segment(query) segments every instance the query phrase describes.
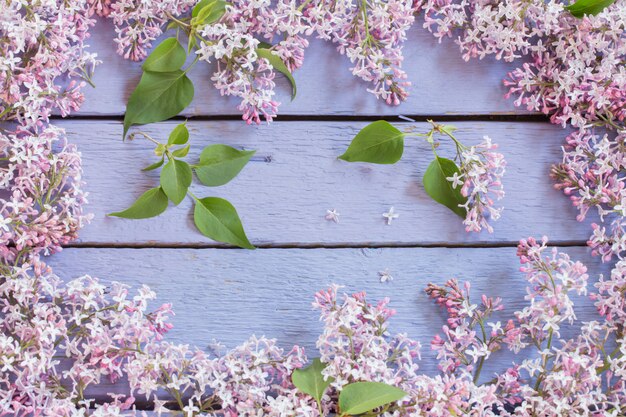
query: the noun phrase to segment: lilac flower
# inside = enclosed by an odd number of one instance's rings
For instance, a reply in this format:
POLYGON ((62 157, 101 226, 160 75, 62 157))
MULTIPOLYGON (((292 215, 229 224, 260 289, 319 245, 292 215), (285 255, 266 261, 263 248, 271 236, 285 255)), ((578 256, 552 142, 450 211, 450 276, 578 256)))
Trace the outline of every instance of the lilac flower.
POLYGON ((461 194, 468 199, 464 206, 467 211, 466 218, 463 222, 468 232, 473 231, 478 232, 484 228, 492 234, 493 228, 486 220, 498 221, 503 209, 494 207, 494 200, 501 200, 504 196, 504 191, 502 183, 502 178, 505 172, 506 162, 502 154, 495 152, 498 146, 492 143, 490 138, 485 136, 481 144, 462 149, 460 156, 460 175, 455 178, 447 178, 454 184, 462 180, 461 194))
POLYGON ((91 217, 83 213, 82 207, 87 201, 83 187, 80 155, 74 146, 66 143, 65 132, 59 128, 49 126, 34 134, 21 128, 12 133, 0 134, 0 188, 3 192, 0 201, 0 258, 3 263, 18 265, 39 253, 46 255, 61 250, 61 246, 77 238, 78 231, 91 217))
POLYGON ((96 55, 88 52, 85 42, 89 35, 88 31, 95 22, 89 18, 89 4, 87 0, 78 0, 69 2, 49 0, 41 1, 15 0, 4 3, 0 10, 0 93, 0 120, 16 120, 24 126, 33 126, 47 120, 53 111, 57 111, 64 116, 77 109, 83 101, 81 90, 85 83, 81 79, 88 81, 97 62, 96 55))
POLYGON ((319 38, 337 43, 337 50, 348 57, 353 66, 351 70, 354 75, 371 84, 370 92, 390 105, 398 105, 408 97, 406 89, 410 86, 405 72, 401 68, 403 59, 402 45, 406 38, 406 33, 414 21, 414 14, 417 10, 412 1, 390 0, 386 1, 376 0, 359 1, 347 0, 319 0, 302 3, 307 4, 304 11, 309 26, 308 33, 316 32, 319 38))
POLYGON ((136 0, 88 0, 91 5, 91 12, 102 16, 106 16, 112 19, 115 25, 117 52, 125 58, 137 61, 146 58, 148 50, 152 44, 163 32, 163 27, 171 16, 178 16, 186 11, 198 1, 196 0, 152 0, 148 1, 136 0))

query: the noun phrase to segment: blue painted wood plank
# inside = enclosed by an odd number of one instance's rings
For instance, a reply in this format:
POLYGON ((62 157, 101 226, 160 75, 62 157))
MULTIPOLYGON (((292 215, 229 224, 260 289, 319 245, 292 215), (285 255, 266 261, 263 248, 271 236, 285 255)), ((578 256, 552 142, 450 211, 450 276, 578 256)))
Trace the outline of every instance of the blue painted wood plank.
MULTIPOLYGON (((498 144, 509 163, 504 181, 507 196, 500 202, 505 209, 501 219, 494 223, 495 233, 466 234, 460 217, 430 199, 423 190, 421 178, 433 155, 426 143, 414 138, 407 139, 406 151, 401 162, 390 166, 348 163, 337 159, 364 123, 340 122, 285 122, 251 128, 237 121, 225 122, 191 122, 191 161, 195 161, 203 146, 219 143, 258 151, 252 161, 235 180, 223 187, 208 188, 195 183, 192 191, 199 196, 217 196, 229 199, 239 211, 249 236, 255 244, 268 245, 303 244, 311 245, 326 244, 351 245, 357 244, 396 245, 509 242, 530 234, 545 234, 558 241, 586 240, 590 233, 589 222, 576 223, 576 213, 568 199, 555 189, 549 175, 550 165, 560 160, 564 131, 552 125, 540 123, 513 123, 469 122, 457 123, 459 139, 468 145, 478 143, 486 133, 498 144), (393 205, 400 218, 388 226, 382 216, 393 205), (324 219, 326 210, 335 208, 341 214, 339 225, 324 219)), ((127 208, 143 191, 158 185, 158 172, 144 173, 139 170, 157 160, 147 140, 121 141, 122 124, 110 121, 68 121, 57 123, 67 129, 70 140, 77 144, 83 155, 85 180, 90 193, 88 210, 95 214, 93 222, 81 231, 80 242, 87 244, 213 244, 194 229, 190 200, 186 200, 157 218, 133 221, 107 217, 106 213, 127 208)), ((165 140, 174 123, 148 125, 145 130, 155 137, 165 140)), ((451 144, 443 144, 440 153, 452 157, 451 144)), ((417 128, 426 131, 428 126, 421 122, 417 128)))
MULTIPOLYGON (((313 39, 307 50, 304 67, 294 73, 298 88, 298 97, 291 102, 289 82, 277 76, 277 100, 283 103, 278 113, 286 115, 332 115, 463 114, 527 114, 526 110, 515 108, 512 101, 503 98, 506 91, 501 81, 514 66, 491 58, 480 61, 463 62, 458 49, 451 39, 440 43, 417 23, 408 35, 408 40, 405 45, 405 67, 413 84, 410 90, 410 98, 399 107, 389 107, 366 91, 370 86, 352 76, 349 70, 351 66, 348 59, 337 52, 332 44, 313 39)), ((124 60, 115 53, 114 34, 110 22, 99 21, 90 41, 93 51, 97 52, 103 64, 98 67, 94 78, 96 89, 86 88, 86 101, 78 114, 87 115, 120 115, 124 113, 125 103, 141 74, 140 64, 124 60)), ((196 87, 196 96, 190 107, 185 111, 184 115, 226 115, 238 114, 236 99, 221 97, 210 81, 214 64, 199 63, 190 73, 196 87)))
MULTIPOLYGON (((281 346, 302 345, 314 358, 314 346, 321 329, 317 313, 311 309, 312 295, 332 283, 344 285, 346 293, 365 289, 371 302, 388 296, 397 314, 390 322, 391 332, 406 332, 424 345, 421 369, 430 374, 436 372, 436 363, 428 343, 444 322, 443 313, 424 294, 423 289, 428 282, 440 282, 455 277, 462 281, 470 280, 475 297, 483 293, 503 298, 506 309, 497 319, 507 320, 517 310, 525 306, 526 282, 519 270, 519 261, 513 247, 489 249, 467 248, 460 249, 438 248, 336 249, 263 249, 255 251, 210 249, 67 249, 49 259, 50 266, 65 280, 88 274, 107 281, 116 280, 137 287, 145 283, 157 292, 160 302, 172 302, 176 314, 169 340, 195 345, 203 349, 216 339, 233 348, 252 334, 277 338, 281 346), (381 283, 377 272, 387 268, 394 278, 390 283, 381 283)), ((600 265, 599 259, 590 257, 586 248, 565 248, 564 252, 589 266, 590 282, 597 280, 598 273, 608 273, 608 265, 600 265)), ((598 319, 591 300, 576 297, 576 311, 580 320, 598 319)), ((498 352, 484 374, 503 368, 512 358, 509 354, 498 352)), ((97 390, 101 393, 111 392, 111 386, 103 385, 97 390)), ((572 335, 572 329, 566 329, 562 336, 572 335)))

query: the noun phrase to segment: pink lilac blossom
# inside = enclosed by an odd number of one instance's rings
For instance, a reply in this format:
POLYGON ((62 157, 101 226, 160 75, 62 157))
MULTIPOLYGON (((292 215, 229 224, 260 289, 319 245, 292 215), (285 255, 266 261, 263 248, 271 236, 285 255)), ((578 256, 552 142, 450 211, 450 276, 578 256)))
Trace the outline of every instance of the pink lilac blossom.
MULTIPOLYGON (((407 97, 409 84, 406 73, 402 69, 402 47, 407 31, 412 24, 417 7, 408 1, 302 0, 259 1, 235 0, 226 4, 226 12, 218 21, 192 29, 190 33, 197 41, 197 56, 205 62, 215 61, 217 67, 211 79, 222 95, 235 96, 241 99, 239 109, 247 123, 260 123, 262 118, 269 122, 276 116, 279 104, 275 99, 275 69, 266 58, 260 57, 256 50, 263 46, 261 42, 273 44, 269 50, 280 58, 290 72, 302 67, 305 49, 310 45, 306 37, 315 34, 320 38, 336 43, 340 53, 346 55, 353 64, 352 71, 354 75, 371 84, 372 88, 368 90, 391 105, 397 105, 407 97)), ((144 59, 151 44, 162 32, 166 22, 173 19, 188 31, 190 27, 183 16, 196 1, 173 2, 169 0, 142 1, 130 0, 90 0, 91 11, 112 18, 116 26, 118 50, 126 59, 139 60, 144 59)))
POLYGON ((460 156, 460 175, 447 179, 453 182, 453 186, 461 185, 461 194, 468 200, 463 206, 467 211, 466 217, 463 223, 468 232, 478 232, 484 228, 491 234, 494 228, 488 223, 488 219, 496 222, 500 217, 503 209, 494 206, 496 200, 504 198, 504 191, 502 183, 502 178, 505 172, 506 162, 503 155, 495 151, 499 146, 493 143, 489 137, 485 136, 480 144, 462 149, 460 156))
POLYGON ((77 109, 83 101, 81 90, 97 63, 96 55, 88 52, 85 42, 94 23, 89 17, 89 5, 87 0, 66 1, 48 0, 33 1, 27 0, 5 1, 0 10, 0 120, 17 120, 22 126, 33 126, 46 121, 54 110, 64 116, 77 109))
POLYGON ((87 0, 90 5, 90 12, 112 19, 115 25, 117 52, 125 58, 137 61, 145 58, 152 44, 163 32, 163 27, 167 21, 186 12, 191 7, 199 0, 153 0, 149 1, 135 0, 87 0))
POLYGON ((408 97, 407 89, 410 85, 406 74, 401 68, 403 60, 402 49, 407 30, 412 26, 417 8, 411 1, 395 0, 382 1, 378 0, 319 0, 309 2, 304 11, 309 27, 308 33, 315 32, 320 39, 331 41, 337 45, 337 49, 342 55, 346 55, 353 65, 351 70, 354 75, 371 84, 370 92, 390 105, 398 105, 408 97))
POLYGON ((61 250, 61 246, 77 238, 78 231, 91 217, 83 213, 82 205, 86 203, 87 194, 83 189, 81 161, 80 155, 74 146, 67 143, 64 130, 53 126, 48 126, 34 133, 20 128, 16 131, 11 133, 0 131, 0 257, 3 264, 18 265, 40 253, 46 255, 61 250))
POLYGON ((626 135, 609 133, 599 134, 589 130, 581 130, 570 134, 563 149, 564 155, 563 162, 552 167, 552 175, 556 182, 555 188, 562 190, 571 199, 573 204, 579 210, 578 220, 583 221, 591 209, 597 212, 602 224, 592 223, 593 233, 588 243, 596 254, 608 261, 614 256, 622 258, 626 249, 626 236, 624 232, 625 225, 626 203, 625 171, 626 167, 626 135))
POLYGON ((344 385, 357 381, 378 381, 398 386, 410 394, 376 414, 386 417, 442 416, 529 416, 546 415, 615 416, 623 414, 626 397, 625 323, 626 267, 620 263, 609 279, 601 279, 593 298, 603 321, 576 322, 569 293, 585 294, 587 279, 585 266, 548 247, 545 239, 539 242, 531 238, 521 241, 517 251, 528 286, 528 305, 504 325, 491 319, 494 313, 502 314, 502 301, 483 295, 477 304, 470 299, 470 285, 451 280, 441 286, 430 284, 426 291, 450 316, 443 329, 445 338, 436 337, 432 344, 440 359, 441 374, 428 376, 419 369, 420 345, 405 334, 391 335, 388 329, 393 312, 387 298, 377 303, 369 303, 364 292, 340 296, 336 285, 317 293, 313 305, 320 313, 323 330, 316 344, 325 367, 323 376, 334 379, 322 399, 322 414, 313 399, 297 390, 290 379, 293 371, 306 365, 307 360, 303 348, 280 349, 274 340, 254 337, 231 350, 215 349, 213 354, 163 340, 171 326, 169 304, 148 313, 148 305, 154 303, 154 293, 144 286, 133 296, 128 287, 118 283, 105 284, 88 276, 63 283, 44 265, 36 261, 6 270, 0 283, 0 362, 3 366, 0 376, 0 415, 80 415, 81 407, 95 407, 94 416, 131 416, 139 413, 134 407, 137 397, 150 400, 158 417, 179 410, 188 416, 216 416, 218 410, 227 417, 268 415, 276 417, 290 415, 317 417, 337 411, 337 397, 344 385), (516 353, 523 349, 525 359, 481 383, 479 378, 483 363, 504 346, 516 353), (126 381, 130 394, 94 399, 85 395, 89 387, 108 381, 126 381), (559 338, 560 325, 579 326, 579 335, 565 341, 559 338), (535 349, 539 357, 527 359, 530 348, 535 349))
POLYGON ((445 0, 426 0, 422 5, 426 27, 440 39, 448 36, 455 38, 466 60, 492 55, 510 62, 526 56, 530 60, 508 74, 505 84, 509 90, 507 96, 517 96, 516 105, 550 115, 553 123, 583 127, 591 123, 610 124, 624 121, 626 117, 626 69, 624 65, 626 57, 626 1, 618 0, 595 16, 588 15, 581 19, 575 17, 563 7, 568 3, 557 0, 501 1, 445 0))
POLYGON ((559 0, 498 1, 446 0, 428 0, 419 4, 424 11, 425 25, 440 40, 447 36, 455 38, 466 60, 491 56, 511 62, 525 57, 525 62, 509 73, 504 83, 508 90, 507 97, 517 97, 514 105, 549 115, 552 122, 564 126, 571 125, 579 130, 569 136, 564 151, 564 162, 554 167, 552 173, 557 181, 557 188, 563 189, 579 211, 578 219, 582 221, 590 208, 597 207, 602 224, 593 224, 593 234, 589 241, 595 253, 608 260, 615 255, 620 257, 626 246, 622 205, 623 181, 619 173, 623 164, 624 122, 626 118, 626 0, 617 0, 596 15, 587 15, 579 20, 564 8, 568 4, 559 0), (600 127, 613 132, 594 132, 593 127, 600 127))
POLYGON ((280 58, 290 71, 300 68, 303 62, 305 50, 309 43, 303 36, 308 29, 303 19, 303 13, 296 0, 283 0, 276 2, 265 0, 256 1, 236 0, 226 5, 226 12, 219 22, 207 25, 198 30, 201 39, 196 53, 201 60, 209 62, 213 60, 217 61, 217 68, 211 79, 222 95, 231 95, 241 98, 241 103, 238 107, 247 123, 260 123, 262 116, 268 123, 276 116, 280 103, 274 99, 276 72, 268 59, 259 56, 256 50, 262 47, 261 42, 272 42, 279 39, 268 51, 280 58))

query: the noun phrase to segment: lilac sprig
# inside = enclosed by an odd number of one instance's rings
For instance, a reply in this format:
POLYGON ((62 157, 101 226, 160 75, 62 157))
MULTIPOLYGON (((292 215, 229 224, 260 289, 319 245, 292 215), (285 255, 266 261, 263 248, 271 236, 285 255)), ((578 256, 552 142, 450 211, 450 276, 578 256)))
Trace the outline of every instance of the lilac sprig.
POLYGON ((67 143, 64 130, 53 126, 49 126, 32 132, 20 128, 14 132, 0 132, 0 189, 2 193, 0 200, 0 259, 2 264, 18 265, 40 253, 47 255, 61 250, 61 246, 77 238, 78 230, 90 220, 91 216, 83 212, 83 206, 87 201, 87 194, 83 188, 81 161, 80 154, 73 145, 67 143))
POLYGON ((91 78, 94 68, 99 62, 94 54, 87 51, 86 41, 94 22, 90 17, 89 0, 63 1, 48 0, 44 1, 14 0, 3 2, 0 12, 0 120, 15 120, 25 127, 31 127, 47 121, 54 110, 64 116, 77 109, 82 103, 84 99, 81 89, 87 82, 91 83, 91 78))
POLYGON ((371 84, 370 92, 390 105, 398 105, 408 97, 408 89, 411 84, 407 80, 407 74, 401 69, 403 60, 402 47, 408 30, 414 22, 414 15, 417 9, 411 1, 392 0, 388 1, 374 0, 321 0, 305 2, 304 14, 309 27, 307 33, 315 32, 319 38, 337 43, 337 50, 348 57, 353 66, 351 70, 354 75, 371 84))

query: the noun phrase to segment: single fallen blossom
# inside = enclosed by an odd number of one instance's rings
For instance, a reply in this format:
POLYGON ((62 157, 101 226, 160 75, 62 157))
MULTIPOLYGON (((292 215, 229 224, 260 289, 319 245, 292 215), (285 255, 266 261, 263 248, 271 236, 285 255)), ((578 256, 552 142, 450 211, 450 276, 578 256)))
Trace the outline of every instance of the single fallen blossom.
POLYGON ((385 213, 382 214, 382 215, 386 220, 387 225, 391 225, 392 221, 393 220, 398 218, 399 216, 399 214, 394 212, 394 207, 390 207, 389 211, 385 213))
POLYGON ((336 209, 331 209, 333 210, 327 210, 325 217, 326 220, 332 221, 336 223, 339 223, 339 219, 340 213, 338 213, 336 209))
POLYGON ((384 269, 386 270, 380 271, 378 273, 380 282, 383 283, 390 282, 394 279, 388 269, 384 269))

